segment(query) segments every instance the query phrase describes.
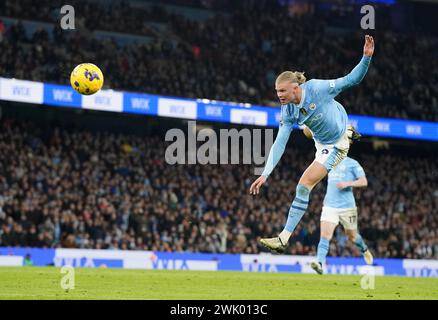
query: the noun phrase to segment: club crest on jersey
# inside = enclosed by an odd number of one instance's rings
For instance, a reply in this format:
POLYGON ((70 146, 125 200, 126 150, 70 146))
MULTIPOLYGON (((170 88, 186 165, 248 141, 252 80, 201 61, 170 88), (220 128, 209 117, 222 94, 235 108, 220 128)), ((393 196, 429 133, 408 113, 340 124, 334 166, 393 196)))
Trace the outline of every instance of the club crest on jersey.
POLYGON ((311 103, 309 106, 309 109, 313 111, 314 109, 315 111, 316 107, 315 103, 311 103))

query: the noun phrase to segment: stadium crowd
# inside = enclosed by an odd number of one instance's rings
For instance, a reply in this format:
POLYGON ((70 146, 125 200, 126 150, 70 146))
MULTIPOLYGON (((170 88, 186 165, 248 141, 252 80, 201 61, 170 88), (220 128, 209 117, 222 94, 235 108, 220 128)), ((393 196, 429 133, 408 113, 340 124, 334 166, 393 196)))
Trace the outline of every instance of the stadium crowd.
MULTIPOLYGON (((161 6, 156 5, 145 9, 131 7, 129 2, 106 3, 83 1, 71 1, 78 9, 78 31, 63 31, 58 24, 59 14, 54 14, 55 4, 42 5, 48 0, 37 2, 26 0, 15 1, 6 0, 0 4, 2 15, 17 18, 49 21, 55 24, 51 34, 41 28, 29 37, 20 21, 7 28, 0 20, 0 72, 1 76, 68 84, 70 71, 78 64, 87 61, 99 65, 105 74, 105 86, 111 88, 193 98, 204 98, 227 101, 246 102, 265 105, 277 105, 274 84, 276 75, 286 69, 305 71, 308 78, 335 78, 345 75, 357 64, 362 54, 363 32, 348 31, 340 33, 330 32, 330 19, 314 12, 294 16, 284 7, 273 1, 249 1, 253 4, 245 10, 235 8, 225 13, 218 11, 205 21, 191 20, 182 15, 168 12, 161 6), (98 40, 90 35, 92 30, 104 30, 146 35, 153 40, 148 43, 122 46, 113 40, 98 40), (142 22, 158 22, 167 26, 165 36, 142 22)), ((438 69, 436 65, 438 54, 437 40, 429 36, 413 33, 396 33, 392 31, 377 31, 373 33, 376 40, 376 50, 370 70, 360 86, 337 97, 349 113, 354 114, 438 121, 438 69)))
MULTIPOLYGON (((248 165, 168 165, 164 160, 167 145, 162 137, 44 126, 11 118, 3 118, 0 125, 0 246, 128 249, 189 252, 257 253, 264 250, 257 244, 260 237, 273 236, 282 230, 299 175, 313 158, 314 154, 310 141, 308 151, 298 153, 289 148, 260 195, 256 197, 249 195, 249 187, 254 178, 253 167, 248 165)), ((376 257, 438 258, 438 165, 433 156, 393 154, 384 151, 374 152, 362 152, 353 146, 352 155, 364 166, 370 186, 355 191, 359 214, 359 230, 376 257)), ((319 240, 319 219, 325 188, 323 183, 313 191, 308 211, 294 233, 287 254, 314 254, 319 240)), ((355 246, 349 243, 339 226, 329 254, 342 256, 359 255, 355 246)))

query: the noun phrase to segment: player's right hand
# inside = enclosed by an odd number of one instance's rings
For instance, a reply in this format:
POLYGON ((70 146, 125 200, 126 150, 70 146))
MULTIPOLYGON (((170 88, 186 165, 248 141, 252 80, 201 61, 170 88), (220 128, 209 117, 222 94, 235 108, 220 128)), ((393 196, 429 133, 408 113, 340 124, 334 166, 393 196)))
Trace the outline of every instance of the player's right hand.
POLYGON ((253 182, 250 188, 250 194, 257 195, 255 194, 259 194, 260 187, 266 182, 266 177, 264 176, 260 176, 257 180, 253 182))

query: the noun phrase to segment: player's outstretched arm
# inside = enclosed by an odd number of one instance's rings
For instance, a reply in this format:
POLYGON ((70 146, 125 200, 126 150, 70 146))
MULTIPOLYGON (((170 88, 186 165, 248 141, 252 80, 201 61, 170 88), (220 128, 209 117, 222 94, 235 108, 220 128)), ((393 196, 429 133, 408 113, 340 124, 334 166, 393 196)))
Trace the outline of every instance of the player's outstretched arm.
POLYGON ((363 51, 363 57, 359 63, 350 73, 343 77, 338 79, 334 80, 334 84, 330 84, 330 86, 334 86, 334 88, 337 94, 353 86, 358 85, 362 81, 366 74, 371 61, 371 58, 374 52, 374 40, 372 36, 366 35, 365 40, 363 51))
POLYGON ((323 94, 333 97, 333 98, 343 91, 360 83, 367 73, 371 58, 374 52, 374 40, 372 36, 366 35, 362 58, 358 65, 348 74, 345 76, 340 78, 329 80, 324 80, 316 79, 310 80, 318 91, 323 94))
POLYGON ((266 182, 267 178, 273 170, 282 156, 284 152, 287 142, 292 131, 292 125, 281 125, 278 133, 273 145, 272 146, 263 172, 261 176, 251 185, 250 190, 250 194, 258 194, 261 186, 266 182))

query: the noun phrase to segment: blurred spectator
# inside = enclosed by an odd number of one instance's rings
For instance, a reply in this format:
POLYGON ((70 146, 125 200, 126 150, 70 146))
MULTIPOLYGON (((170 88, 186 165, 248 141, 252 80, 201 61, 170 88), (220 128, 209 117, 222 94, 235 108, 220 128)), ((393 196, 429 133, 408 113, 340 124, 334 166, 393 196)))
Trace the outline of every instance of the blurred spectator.
POLYGON ((3 37, 6 30, 6 28, 2 20, 0 18, 0 44, 3 40, 3 37))

